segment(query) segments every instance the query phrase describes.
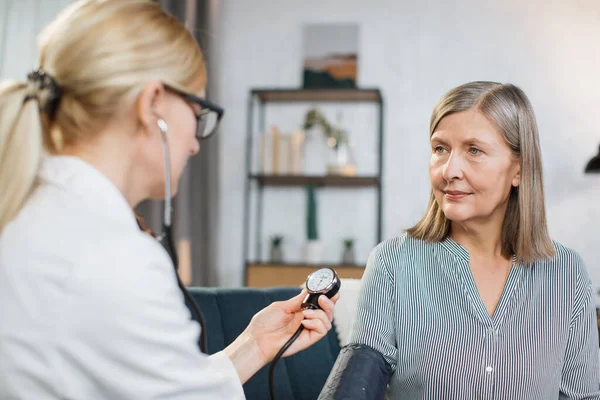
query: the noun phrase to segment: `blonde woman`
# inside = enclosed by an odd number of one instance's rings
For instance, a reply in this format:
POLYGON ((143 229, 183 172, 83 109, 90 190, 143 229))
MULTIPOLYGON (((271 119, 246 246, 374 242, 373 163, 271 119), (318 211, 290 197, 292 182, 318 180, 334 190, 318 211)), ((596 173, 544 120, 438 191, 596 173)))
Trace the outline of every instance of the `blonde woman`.
POLYGON ((75 3, 59 15, 41 34, 39 68, 28 75, 27 82, 4 82, 0 88, 0 399, 244 399, 242 383, 272 359, 302 323, 305 329, 286 354, 290 355, 318 341, 330 328, 334 302, 322 297, 320 303, 324 311, 301 311, 302 296, 273 304, 255 315, 247 329, 226 350, 209 357, 198 350, 199 325, 190 319, 170 256, 154 238, 140 230, 132 209, 142 200, 177 192, 177 183, 189 157, 199 152, 199 140, 212 135, 224 110, 202 98, 207 78, 203 57, 192 35, 151 0, 88 0, 75 3))
POLYGON ((372 251, 363 280, 355 320, 349 339, 350 345, 342 351, 320 398, 334 398, 379 399, 386 395, 391 399, 494 399, 500 400, 599 399, 598 336, 591 282, 583 262, 575 252, 551 240, 547 232, 542 181, 542 163, 537 128, 533 110, 524 92, 513 85, 488 82, 472 82, 451 90, 436 105, 430 121, 430 165, 431 197, 425 214, 417 224, 400 236, 383 242, 372 251))

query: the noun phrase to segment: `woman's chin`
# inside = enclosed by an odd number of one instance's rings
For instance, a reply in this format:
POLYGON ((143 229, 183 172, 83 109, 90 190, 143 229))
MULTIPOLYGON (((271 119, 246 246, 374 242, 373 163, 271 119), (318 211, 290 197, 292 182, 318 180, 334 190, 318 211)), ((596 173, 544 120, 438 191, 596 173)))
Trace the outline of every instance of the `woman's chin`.
POLYGON ((453 222, 463 222, 468 220, 471 216, 471 212, 458 205, 451 204, 449 205, 445 205, 442 210, 444 214, 447 219, 453 222))

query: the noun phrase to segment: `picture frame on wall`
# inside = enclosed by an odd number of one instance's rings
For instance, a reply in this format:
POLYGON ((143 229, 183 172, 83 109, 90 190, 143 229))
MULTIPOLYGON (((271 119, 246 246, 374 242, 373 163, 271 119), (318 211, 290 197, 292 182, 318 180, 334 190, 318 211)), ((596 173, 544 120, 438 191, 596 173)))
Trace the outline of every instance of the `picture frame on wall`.
POLYGON ((305 24, 304 29, 303 89, 323 88, 357 88, 358 57, 359 25, 352 23, 344 23, 342 24, 305 24))

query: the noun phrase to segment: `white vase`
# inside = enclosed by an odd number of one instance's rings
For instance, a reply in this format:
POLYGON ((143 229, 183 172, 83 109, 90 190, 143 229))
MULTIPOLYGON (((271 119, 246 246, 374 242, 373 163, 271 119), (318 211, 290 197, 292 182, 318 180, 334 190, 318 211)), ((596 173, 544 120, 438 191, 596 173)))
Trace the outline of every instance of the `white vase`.
POLYGON ((282 248, 279 244, 278 246, 272 245, 270 251, 270 262, 273 263, 283 263, 283 253, 282 248))
POLYGON ((329 146, 328 164, 327 169, 328 174, 351 176, 356 176, 356 164, 355 166, 353 151, 348 138, 342 138, 344 139, 337 144, 334 139, 332 142, 334 144, 329 146))
POLYGON ((302 147, 303 169, 305 175, 312 175, 321 176, 326 174, 327 168, 327 154, 328 148, 326 139, 321 128, 315 126, 305 132, 305 135, 302 147))
POLYGON ((355 255, 354 248, 352 247, 345 247, 343 252, 342 259, 342 264, 348 265, 352 265, 355 264, 355 255))
POLYGON ((306 242, 304 252, 304 262, 308 264, 318 264, 322 263, 323 257, 323 248, 321 240, 310 240, 306 242))

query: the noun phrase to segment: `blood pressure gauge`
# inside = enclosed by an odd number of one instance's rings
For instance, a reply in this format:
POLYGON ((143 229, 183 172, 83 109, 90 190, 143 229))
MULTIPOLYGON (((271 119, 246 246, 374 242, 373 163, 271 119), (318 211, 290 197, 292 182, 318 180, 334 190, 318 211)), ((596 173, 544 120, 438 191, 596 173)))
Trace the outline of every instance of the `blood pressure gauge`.
MULTIPOLYGON (((340 290, 341 283, 337 274, 332 268, 322 268, 315 271, 309 275, 306 281, 306 286, 308 293, 301 306, 302 310, 311 309, 320 309, 318 302, 319 296, 324 295, 331 299, 340 290)), ((275 356, 269 368, 269 387, 271 400, 275 400, 274 393, 273 379, 274 373, 274 367, 283 354, 299 336, 305 327, 301 324, 294 334, 284 345, 275 356)))
POLYGON ((318 302, 319 295, 324 295, 331 299, 339 291, 341 284, 340 280, 336 272, 330 268, 322 268, 315 271, 309 275, 306 281, 306 286, 308 293, 302 304, 302 309, 320 309, 318 302))

